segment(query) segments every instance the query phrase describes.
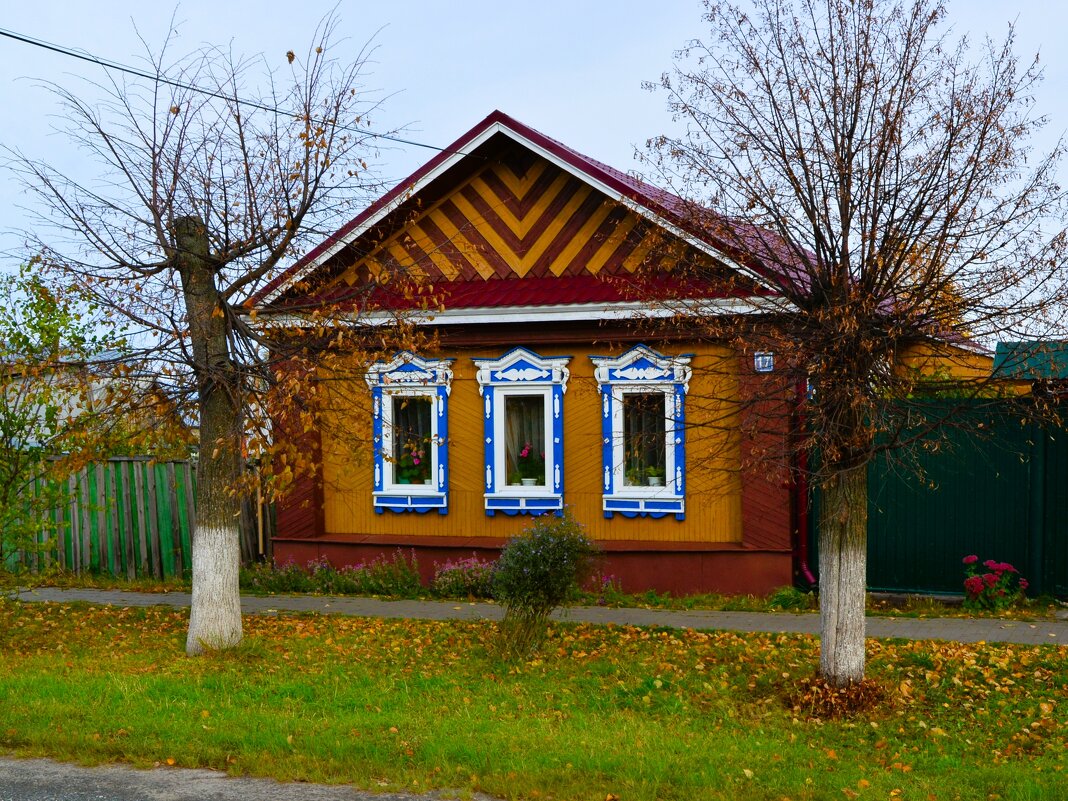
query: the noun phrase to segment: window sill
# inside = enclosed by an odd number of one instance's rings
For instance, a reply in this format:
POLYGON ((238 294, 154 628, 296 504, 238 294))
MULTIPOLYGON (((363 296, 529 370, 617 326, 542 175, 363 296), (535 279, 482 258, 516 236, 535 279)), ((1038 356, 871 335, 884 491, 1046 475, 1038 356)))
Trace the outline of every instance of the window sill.
POLYGON ((504 491, 484 494, 486 515, 493 516, 498 512, 513 516, 519 514, 539 515, 548 512, 560 512, 563 508, 563 497, 561 493, 555 493, 544 487, 508 486, 504 491))
POLYGON ((675 496, 664 487, 627 487, 624 491, 610 495, 602 495, 604 516, 610 519, 617 513, 629 518, 646 517, 657 519, 673 514, 676 520, 685 520, 685 499, 675 496))
POLYGON ((437 510, 440 514, 447 514, 448 497, 447 493, 435 490, 432 486, 416 485, 397 485, 396 488, 373 493, 375 513, 381 514, 388 510, 396 513, 413 512, 423 514, 433 509, 437 510))

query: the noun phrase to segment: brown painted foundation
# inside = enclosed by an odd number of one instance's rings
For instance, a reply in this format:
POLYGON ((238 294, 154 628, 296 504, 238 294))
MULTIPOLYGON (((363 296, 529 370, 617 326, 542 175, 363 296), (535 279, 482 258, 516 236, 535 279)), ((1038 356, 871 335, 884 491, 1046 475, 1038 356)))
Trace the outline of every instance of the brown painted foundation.
MULTIPOLYGON (((659 543, 614 541, 599 543, 605 552, 599 569, 603 576, 613 578, 625 592, 659 591, 679 595, 706 593, 765 595, 778 587, 793 584, 792 557, 789 550, 748 549, 736 544, 685 543, 668 545, 659 543)), ((392 558, 397 551, 415 556, 423 584, 429 585, 437 565, 474 556, 484 560, 496 560, 505 541, 488 538, 392 537, 373 537, 354 535, 330 535, 320 538, 274 538, 275 564, 294 563, 300 565, 325 557, 335 567, 354 565, 380 558, 392 558)))

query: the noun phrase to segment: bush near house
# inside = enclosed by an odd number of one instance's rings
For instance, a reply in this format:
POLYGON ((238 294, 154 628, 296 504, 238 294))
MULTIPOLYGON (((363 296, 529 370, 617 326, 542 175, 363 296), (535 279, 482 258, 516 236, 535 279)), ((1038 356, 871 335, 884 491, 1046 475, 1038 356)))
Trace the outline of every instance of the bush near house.
POLYGON ((501 624, 499 644, 503 656, 523 657, 530 653, 544 637, 548 618, 552 611, 577 595, 581 585, 592 571, 598 550, 579 522, 566 509, 561 517, 547 515, 536 518, 524 533, 508 542, 503 549, 494 575, 493 588, 494 597, 505 605, 505 617, 501 624))
POLYGON ((243 589, 263 593, 318 593, 332 595, 378 595, 397 598, 416 598, 422 591, 418 568, 414 555, 406 555, 398 549, 391 559, 380 557, 369 562, 336 568, 324 557, 311 561, 303 567, 291 562, 278 566, 268 563, 259 563, 241 569, 240 581, 243 589))
POLYGON ((436 566, 431 588, 434 595, 445 598, 475 598, 488 599, 493 597, 493 585, 496 562, 482 560, 473 554, 471 557, 455 561, 450 560, 436 566))

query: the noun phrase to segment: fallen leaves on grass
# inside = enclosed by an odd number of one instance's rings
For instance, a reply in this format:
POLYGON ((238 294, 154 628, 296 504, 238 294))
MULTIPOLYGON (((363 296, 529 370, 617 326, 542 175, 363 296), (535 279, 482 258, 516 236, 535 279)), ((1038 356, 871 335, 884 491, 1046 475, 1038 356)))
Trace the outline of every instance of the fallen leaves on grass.
MULTIPOLYGON (((870 678, 843 686, 836 686, 820 677, 810 677, 782 686, 783 697, 787 707, 797 714, 801 714, 810 719, 829 720, 846 719, 869 713, 885 704, 888 695, 880 684, 870 678)), ((832 749, 827 758, 837 758, 832 749)))

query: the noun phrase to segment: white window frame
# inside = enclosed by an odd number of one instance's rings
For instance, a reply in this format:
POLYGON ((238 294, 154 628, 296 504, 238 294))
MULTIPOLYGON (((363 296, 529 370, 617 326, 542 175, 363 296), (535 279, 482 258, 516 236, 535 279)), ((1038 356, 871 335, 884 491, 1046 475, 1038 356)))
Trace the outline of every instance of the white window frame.
POLYGON ((563 398, 569 376, 567 365, 571 357, 543 357, 525 348, 517 347, 498 359, 475 359, 480 393, 483 399, 484 433, 484 501, 487 517, 502 512, 509 515, 524 514, 562 513, 564 477, 563 466, 563 398), (546 480, 544 485, 528 487, 508 484, 506 459, 505 404, 507 397, 539 396, 544 398, 544 443, 546 480))
POLYGON ((436 492, 439 460, 438 453, 441 438, 438 432, 438 398, 436 392, 428 390, 397 388, 384 388, 382 395, 382 420, 381 451, 383 455, 382 464, 382 483, 384 491, 393 494, 400 492, 410 492, 415 494, 432 493, 436 492), (397 481, 395 473, 396 466, 393 456, 395 451, 393 417, 394 401, 404 397, 425 398, 430 401, 430 440, 429 447, 431 463, 430 484, 404 484, 397 481))
POLYGON ((381 514, 387 511, 424 513, 434 508, 441 514, 447 514, 449 477, 448 460, 448 402, 453 374, 450 368, 453 359, 425 359, 403 350, 387 363, 377 362, 368 369, 365 378, 372 392, 374 484, 372 495, 375 512, 381 514), (395 481, 393 458, 393 403, 397 397, 428 397, 431 401, 431 485, 400 484, 395 481))
POLYGON ((689 366, 693 353, 674 356, 664 355, 644 345, 638 345, 618 357, 590 356, 601 397, 602 441, 602 506, 606 519, 614 516, 662 518, 672 514, 678 521, 685 518, 686 461, 685 456, 685 398, 693 371, 689 366), (663 487, 626 485, 626 477, 623 399, 626 394, 650 394, 661 392, 665 395, 665 474, 663 487))
POLYGON ((676 475, 675 421, 676 416, 674 387, 668 384, 646 384, 618 383, 612 385, 611 423, 612 455, 610 462, 613 474, 612 486, 619 488, 619 492, 630 495, 657 497, 675 494, 676 482, 682 478, 676 475), (623 405, 624 396, 631 394, 658 394, 665 395, 665 474, 662 487, 626 484, 625 441, 623 405))
POLYGON ((546 496, 554 494, 554 483, 553 466, 558 463, 553 434, 552 387, 512 387, 496 389, 493 396, 494 410, 494 431, 493 436, 494 464, 501 466, 494 474, 493 494, 506 494, 517 493, 525 495, 546 496), (510 484, 508 480, 506 454, 507 439, 504 428, 506 424, 506 399, 525 396, 530 397, 541 397, 543 401, 543 440, 540 444, 545 455, 544 459, 546 479, 544 485, 526 486, 510 484))

